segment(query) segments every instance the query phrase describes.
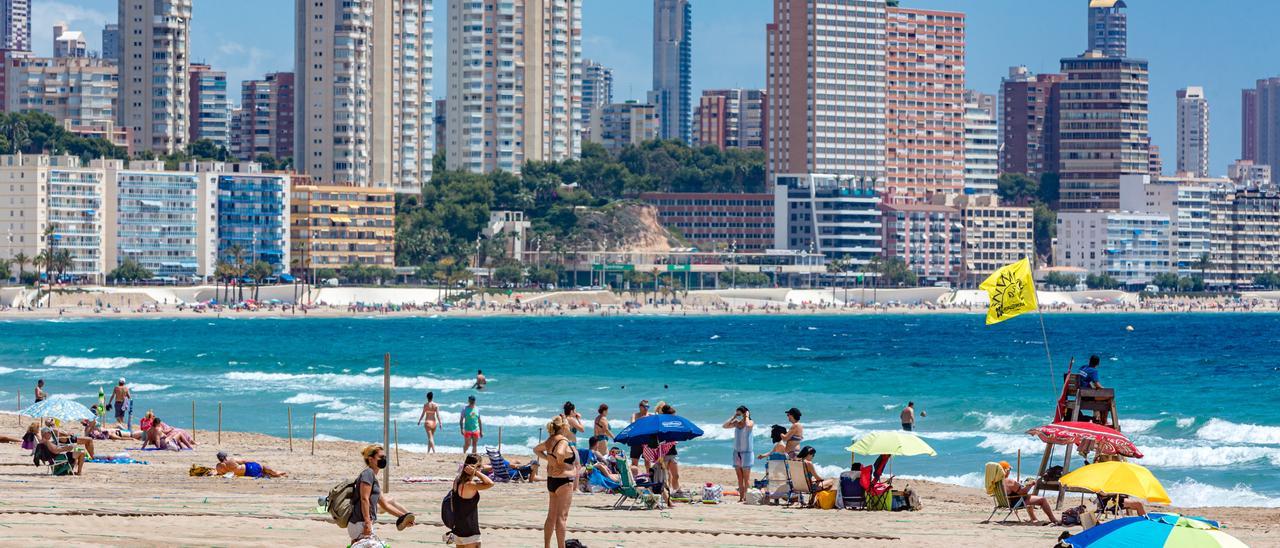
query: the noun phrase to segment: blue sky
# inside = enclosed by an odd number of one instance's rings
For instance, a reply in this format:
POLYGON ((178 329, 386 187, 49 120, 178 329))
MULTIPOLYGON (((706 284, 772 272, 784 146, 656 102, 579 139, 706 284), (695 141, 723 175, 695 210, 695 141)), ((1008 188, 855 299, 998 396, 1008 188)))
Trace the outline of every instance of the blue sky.
MULTIPOLYGON (((1154 142, 1161 147, 1167 172, 1175 163, 1175 90, 1188 85, 1204 86, 1211 104, 1212 172, 1220 175, 1239 154, 1239 89, 1252 86, 1255 79, 1280 74, 1280 42, 1271 38, 1275 20, 1280 20, 1280 2, 1265 0, 1214 1, 1196 0, 1129 0, 1130 56, 1149 58, 1151 66, 1151 129, 1154 142)), ((1009 65, 1025 64, 1037 72, 1057 71, 1059 58, 1077 55, 1085 48, 1085 0, 902 0, 903 6, 963 11, 968 14, 967 86, 994 94, 1009 65)), ((193 57, 228 71, 233 82, 292 67, 293 0, 196 0, 192 36, 193 57)), ((764 27, 772 18, 772 0, 693 0, 695 96, 703 89, 727 87, 764 87, 764 27)), ((584 0, 584 56, 615 68, 615 99, 642 98, 650 85, 652 4, 647 0, 584 0)), ((101 25, 115 20, 116 0, 35 0, 33 38, 38 52, 51 52, 51 26, 60 19, 87 33, 92 49, 99 49, 101 25)), ((437 44, 444 44, 445 0, 436 0, 437 44)), ((445 55, 436 54, 437 90, 443 89, 445 55)))

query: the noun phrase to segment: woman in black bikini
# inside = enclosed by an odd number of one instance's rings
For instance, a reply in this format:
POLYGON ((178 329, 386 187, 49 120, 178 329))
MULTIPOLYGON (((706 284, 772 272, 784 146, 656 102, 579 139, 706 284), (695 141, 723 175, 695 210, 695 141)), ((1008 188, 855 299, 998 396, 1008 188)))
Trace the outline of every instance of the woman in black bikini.
POLYGON ((463 469, 453 483, 453 506, 454 528, 449 532, 457 548, 481 548, 481 536, 478 518, 478 503, 480 499, 480 491, 488 489, 494 485, 493 481, 480 471, 480 463, 478 455, 470 454, 465 457, 463 469))
POLYGON ((550 548, 553 531, 557 539, 558 548, 565 548, 567 519, 572 503, 574 475, 577 467, 577 451, 567 440, 565 435, 569 427, 564 416, 562 415, 554 418, 546 427, 549 437, 534 449, 535 456, 547 460, 547 487, 549 494, 549 503, 547 516, 544 525, 544 548, 550 548))

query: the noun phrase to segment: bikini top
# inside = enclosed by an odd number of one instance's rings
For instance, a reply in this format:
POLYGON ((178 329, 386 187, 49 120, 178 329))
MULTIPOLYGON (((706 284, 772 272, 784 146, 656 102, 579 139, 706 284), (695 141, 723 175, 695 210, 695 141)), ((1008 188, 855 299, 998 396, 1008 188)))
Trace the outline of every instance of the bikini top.
MULTIPOLYGON (((571 452, 571 455, 563 460, 563 464, 568 465, 575 464, 577 456, 576 450, 571 452)), ((568 445, 567 440, 561 440, 564 444, 568 445)))

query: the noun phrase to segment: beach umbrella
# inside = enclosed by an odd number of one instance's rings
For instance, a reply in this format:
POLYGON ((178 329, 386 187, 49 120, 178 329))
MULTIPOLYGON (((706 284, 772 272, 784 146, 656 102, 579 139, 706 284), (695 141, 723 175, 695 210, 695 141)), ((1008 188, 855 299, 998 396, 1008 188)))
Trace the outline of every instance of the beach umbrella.
POLYGON ((663 442, 672 441, 684 441, 703 436, 703 430, 691 421, 677 415, 658 414, 644 417, 632 423, 619 432, 615 438, 614 442, 630 445, 637 445, 647 443, 657 436, 658 440, 663 442))
POLYGON ((1128 462, 1112 461, 1088 465, 1062 476, 1058 482, 1063 485, 1082 488, 1099 493, 1131 495, 1155 503, 1171 504, 1167 493, 1161 484, 1147 468, 1128 462))
POLYGON ((77 421, 84 419, 94 418, 93 412, 84 405, 69 399, 54 397, 31 405, 22 411, 20 415, 39 418, 53 418, 65 423, 77 421))
POLYGON ((856 440, 847 450, 855 454, 907 456, 922 455, 936 456, 936 451, 916 435, 903 431, 884 431, 869 433, 856 440))
POLYGON ((1152 513, 1145 516, 1118 519, 1098 525, 1064 540, 1066 544, 1079 548, 1115 548, 1140 546, 1147 547, 1167 547, 1244 548, 1246 544, 1218 529, 1218 523, 1200 518, 1191 518, 1173 514, 1152 513))
POLYGON ((1142 454, 1132 442, 1125 435, 1109 427, 1088 422, 1063 421, 1065 422, 1056 422, 1030 429, 1026 433, 1036 436, 1043 442, 1064 445, 1070 444, 1081 445, 1087 442, 1093 442, 1099 453, 1108 454, 1115 454, 1132 458, 1143 458, 1142 454))

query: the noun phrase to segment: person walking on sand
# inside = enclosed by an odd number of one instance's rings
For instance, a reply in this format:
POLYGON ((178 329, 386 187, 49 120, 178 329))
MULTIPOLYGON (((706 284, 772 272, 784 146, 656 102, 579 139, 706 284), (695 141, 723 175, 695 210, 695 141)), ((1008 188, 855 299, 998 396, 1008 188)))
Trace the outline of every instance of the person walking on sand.
POLYGON ((905 408, 901 411, 900 416, 902 430, 910 432, 914 430, 915 415, 914 414, 914 402, 909 401, 905 408))
POLYGON ((550 548, 553 534, 557 538, 557 548, 565 548, 567 521, 569 511, 572 505, 574 476, 577 465, 577 452, 568 442, 565 435, 569 428, 563 416, 556 416, 546 427, 548 438, 532 450, 536 456, 547 461, 547 489, 549 493, 549 501, 547 514, 544 524, 544 548, 550 548))
POLYGON ((377 510, 380 509, 397 518, 396 523, 397 530, 403 530, 414 525, 415 516, 391 498, 382 494, 377 478, 378 473, 387 466, 387 458, 382 445, 367 445, 361 452, 365 467, 356 480, 357 494, 352 514, 347 528, 350 540, 355 544, 360 544, 354 541, 373 540, 375 544, 381 543, 374 534, 373 526, 377 521, 377 510))
POLYGON ((487 384, 487 380, 482 371, 483 370, 478 370, 473 388, 477 390, 483 390, 487 384))
POLYGON ((126 430, 131 429, 130 421, 126 421, 126 412, 132 403, 131 392, 127 386, 125 377, 121 377, 118 382, 106 404, 107 408, 111 408, 114 401, 114 411, 115 419, 117 424, 124 424, 126 430))
POLYGON ((453 526, 445 536, 445 543, 454 545, 458 548, 481 548, 481 535, 478 517, 478 505, 480 498, 480 492, 493 487, 494 482, 480 470, 479 456, 472 454, 465 457, 462 470, 454 481, 451 496, 453 526))
POLYGON ((612 440, 613 436, 608 421, 608 405, 602 403, 598 408, 598 414, 593 423, 593 435, 597 437, 601 437, 607 440, 612 440))
POLYGON ((426 396, 426 402, 423 407, 422 411, 418 420, 418 424, 424 425, 428 443, 427 453, 435 453, 434 435, 439 422, 439 406, 433 400, 433 392, 428 392, 426 396))
POLYGON ((749 409, 745 406, 739 406, 734 414, 722 427, 734 430, 734 437, 732 463, 737 477, 739 502, 745 503, 747 490, 750 484, 750 474, 755 455, 753 451, 752 432, 755 424, 750 415, 749 409))
POLYGON ((477 453, 479 440, 483 437, 483 427, 481 418, 476 403, 476 399, 474 395, 468 396, 468 403, 460 415, 459 424, 461 434, 463 438, 463 452, 466 453, 469 447, 472 454, 477 453))

